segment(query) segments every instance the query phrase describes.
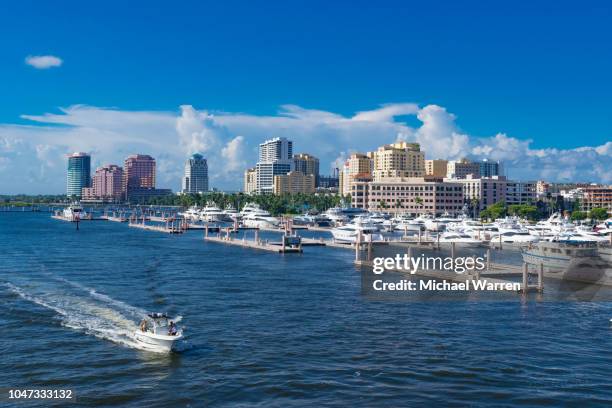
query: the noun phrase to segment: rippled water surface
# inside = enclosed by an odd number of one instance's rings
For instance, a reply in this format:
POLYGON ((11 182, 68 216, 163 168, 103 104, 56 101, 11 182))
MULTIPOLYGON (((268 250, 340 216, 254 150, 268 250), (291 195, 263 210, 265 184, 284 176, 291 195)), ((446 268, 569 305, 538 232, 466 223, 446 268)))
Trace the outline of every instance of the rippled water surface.
POLYGON ((454 301, 450 302, 390 302, 366 300, 360 294, 360 273, 353 265, 351 251, 314 247, 306 248, 304 255, 267 253, 203 242, 200 231, 174 236, 128 228, 125 224, 98 221, 82 223, 78 233, 73 224, 50 219, 48 214, 0 214, 0 293, 2 309, 0 320, 4 335, 0 383, 5 387, 46 387, 75 389, 78 405, 171 406, 312 406, 575 405, 609 405, 612 399, 611 304, 591 302, 538 302, 533 295, 523 301, 518 295, 501 302, 454 301), (130 335, 145 311, 164 311, 182 318, 186 336, 177 353, 160 355, 138 349, 130 335))

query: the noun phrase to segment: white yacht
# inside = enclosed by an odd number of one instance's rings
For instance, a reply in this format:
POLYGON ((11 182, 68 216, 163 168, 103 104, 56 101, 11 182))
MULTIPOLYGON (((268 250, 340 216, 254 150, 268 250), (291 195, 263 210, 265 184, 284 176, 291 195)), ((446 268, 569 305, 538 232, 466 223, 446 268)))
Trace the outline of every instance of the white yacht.
POLYGON ((581 243, 541 241, 522 250, 523 261, 529 264, 538 266, 541 265, 546 276, 567 280, 601 284, 608 285, 612 284, 612 269, 609 262, 606 262, 598 251, 597 245, 593 243, 581 243))
POLYGON ((166 314, 156 313, 149 313, 142 321, 138 330, 134 331, 134 338, 142 347, 152 351, 161 352, 168 352, 174 349, 177 340, 183 337, 182 329, 178 329, 174 323, 170 320, 166 314))
POLYGON ((391 221, 393 221, 394 229, 397 231, 409 232, 413 233, 417 233, 420 231, 424 231, 425 229, 424 221, 420 220, 414 219, 404 214, 403 215, 397 216, 391 221))
POLYGON ((279 219, 270 215, 267 211, 259 209, 258 210, 251 211, 242 217, 242 222, 245 227, 252 228, 278 228, 280 224, 279 219))
POLYGON ((86 215, 86 214, 80 204, 75 202, 70 205, 63 210, 63 217, 70 219, 74 221, 78 219, 83 219, 86 215))
POLYGON ((201 210, 200 215, 200 220, 207 222, 222 222, 226 220, 226 216, 223 210, 218 207, 212 202, 208 202, 206 206, 201 210))
POLYGON ((492 234, 490 240, 491 244, 498 244, 501 239, 501 243, 510 244, 521 245, 538 242, 539 238, 535 236, 530 234, 526 231, 507 231, 505 232, 500 232, 492 234))
POLYGON ((351 223, 331 229, 334 240, 338 242, 351 243, 356 243, 360 235, 362 242, 377 242, 384 241, 384 236, 380 231, 378 226, 370 222, 364 221, 360 219, 356 219, 351 223))
POLYGON ((325 215, 330 219, 333 224, 334 225, 338 226, 343 224, 349 221, 349 219, 347 215, 345 215, 343 209, 339 207, 329 208, 325 213, 325 215))
POLYGON ((180 213, 185 219, 194 220, 198 220, 200 217, 200 211, 199 207, 194 205, 194 206, 189 207, 185 212, 180 213))
POLYGON ((562 232, 551 237, 546 240, 550 241, 568 242, 581 243, 605 243, 609 241, 607 237, 580 230, 570 231, 562 232))
POLYGON ((462 232, 457 232, 449 231, 440 234, 438 241, 441 244, 449 244, 454 243, 459 246, 468 247, 477 247, 483 245, 483 241, 474 238, 467 234, 462 232))
POLYGON ((235 221, 240 219, 241 217, 240 213, 238 212, 232 204, 228 204, 225 209, 224 212, 225 218, 228 220, 235 221))
POLYGON ((247 203, 242 209, 239 214, 243 217, 253 212, 261 211, 262 210, 260 206, 258 204, 254 203, 247 203))

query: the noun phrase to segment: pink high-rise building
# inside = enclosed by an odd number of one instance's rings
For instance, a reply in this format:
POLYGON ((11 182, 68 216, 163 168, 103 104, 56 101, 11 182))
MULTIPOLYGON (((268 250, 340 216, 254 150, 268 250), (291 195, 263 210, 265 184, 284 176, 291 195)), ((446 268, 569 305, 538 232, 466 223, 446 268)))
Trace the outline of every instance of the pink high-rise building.
POLYGON ((122 168, 116 165, 105 165, 105 166, 98 168, 95 173, 93 179, 93 183, 94 195, 100 198, 108 198, 119 199, 122 197, 123 189, 123 175, 124 173, 122 168))
POLYGON ((148 155, 132 155, 126 158, 124 164, 123 190, 128 193, 130 189, 149 188, 155 188, 156 180, 156 166, 155 159, 148 155))

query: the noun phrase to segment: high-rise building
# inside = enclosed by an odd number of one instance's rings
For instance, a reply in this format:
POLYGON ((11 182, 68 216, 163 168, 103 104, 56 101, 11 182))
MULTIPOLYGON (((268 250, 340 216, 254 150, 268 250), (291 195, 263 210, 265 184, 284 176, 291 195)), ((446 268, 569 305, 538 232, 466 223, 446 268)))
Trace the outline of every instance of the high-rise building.
POLYGON ((93 179, 93 194, 96 198, 105 199, 121 200, 123 193, 123 169, 119 166, 111 164, 98 168, 95 173, 93 179))
POLYGON ((287 193, 291 194, 300 193, 315 193, 315 176, 312 174, 305 174, 299 171, 292 171, 284 175, 274 175, 274 187, 273 194, 282 194, 287 193))
POLYGON ((271 162, 279 160, 289 160, 293 155, 293 142, 283 137, 281 138, 276 138, 267 140, 259 145, 259 162, 271 162))
POLYGON ((294 170, 300 172, 305 175, 313 175, 315 178, 315 187, 319 187, 319 159, 309 154, 301 153, 293 156, 294 166, 294 170))
POLYGON ((483 159, 480 163, 479 161, 480 175, 482 177, 486 177, 499 176, 503 175, 503 172, 501 163, 497 161, 490 161, 487 159, 483 159))
POLYGON ((350 193, 351 189, 351 184, 356 177, 366 178, 371 178, 372 172, 372 159, 366 155, 359 153, 353 153, 344 164, 339 177, 339 189, 341 195, 346 195, 350 193))
POLYGON ((257 188, 257 181, 256 177, 257 175, 256 168, 254 167, 246 170, 244 174, 244 192, 247 193, 251 193, 256 192, 257 188))
POLYGON ((182 184, 182 193, 201 193, 207 191, 209 187, 208 182, 208 170, 207 161, 200 153, 195 153, 185 162, 185 171, 182 184))
POLYGON ((480 164, 472 162, 465 158, 460 159, 462 160, 454 161, 449 161, 447 165, 447 173, 446 177, 454 179, 463 179, 470 175, 474 178, 480 177, 480 164))
POLYGON ((425 175, 427 176, 440 177, 444 178, 447 174, 447 170, 448 160, 436 159, 434 160, 425 160, 425 175))
POLYGON ((70 197, 76 197, 80 198, 82 195, 82 189, 87 188, 91 186, 91 157, 86 153, 76 152, 68 156, 67 177, 67 195, 70 197))
POLYGON ((126 157, 124 164, 124 174, 123 187, 124 191, 129 192, 130 189, 145 188, 155 188, 156 182, 156 164, 155 159, 148 155, 137 154, 126 157))
POLYGON ((399 142, 379 147, 375 152, 369 152, 368 155, 373 161, 373 172, 374 180, 378 181, 389 177, 393 178, 402 177, 423 177, 425 174, 425 165, 424 152, 421 151, 419 143, 413 143, 399 142))
POLYGON ((256 179, 257 187, 256 191, 259 193, 273 193, 274 189, 274 176, 279 175, 285 175, 293 170, 293 155, 292 142, 285 138, 275 138, 266 141, 260 144, 259 156, 259 160, 256 166, 256 179))

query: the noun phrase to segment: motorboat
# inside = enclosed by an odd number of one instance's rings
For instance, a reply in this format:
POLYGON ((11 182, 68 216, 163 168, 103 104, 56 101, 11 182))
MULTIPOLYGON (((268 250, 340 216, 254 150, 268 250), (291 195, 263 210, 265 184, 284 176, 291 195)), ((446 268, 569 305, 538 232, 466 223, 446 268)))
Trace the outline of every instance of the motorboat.
POLYGON ((293 217, 292 221, 294 225, 298 225, 302 226, 305 225, 313 225, 314 223, 314 216, 308 215, 309 214, 305 214, 303 215, 298 215, 293 217))
POLYGON ((251 213, 255 212, 262 211, 261 207, 258 204, 254 203, 247 203, 242 209, 239 214, 243 217, 251 213))
POLYGON ((598 251, 597 243, 578 243, 566 241, 541 241, 536 244, 530 245, 522 250, 522 258, 525 263, 541 267, 546 276, 567 280, 608 285, 612 285, 612 269, 609 262, 604 259, 598 251))
POLYGON ((539 238, 536 236, 532 235, 527 231, 508 231, 504 232, 499 232, 491 235, 490 241, 492 244, 503 243, 520 245, 538 242, 539 238))
POLYGON ((241 215, 240 214, 232 204, 228 204, 224 210, 224 213, 226 220, 236 221, 240 219, 241 215))
POLYGON ((194 206, 189 207, 185 212, 180 213, 180 215, 184 217, 185 219, 194 220, 198 220, 200 217, 200 211, 199 207, 194 205, 194 206))
POLYGON ((329 208, 325 213, 325 214, 335 226, 338 226, 343 224, 349 221, 349 216, 345 215, 343 209, 339 207, 329 208))
POLYGON ((174 323, 166 314, 160 313, 150 313, 141 321, 139 329, 134 332, 134 338, 139 345, 148 350, 159 352, 168 352, 174 349, 177 341, 183 337, 183 333, 182 329, 178 329, 174 323))
POLYGON ((70 205, 63 210, 63 217, 71 220, 74 221, 85 218, 86 214, 80 204, 75 202, 70 205))
POLYGON ((596 234, 589 233, 584 231, 577 230, 575 231, 568 231, 557 234, 554 236, 547 239, 549 241, 558 241, 580 243, 605 243, 609 241, 607 237, 596 234))
POLYGON ((243 226, 250 228, 279 228, 280 222, 278 218, 271 216, 269 212, 260 209, 260 210, 250 212, 243 216, 242 221, 243 226))
POLYGON ((448 231, 440 234, 437 240, 440 244, 451 244, 453 243, 459 246, 468 247, 477 247, 483 245, 483 241, 476 239, 465 233, 460 232, 448 231))
POLYGON ((379 226, 370 222, 361 219, 357 219, 348 224, 334 228, 331 230, 334 240, 338 242, 349 243, 356 243, 360 238, 362 242, 377 242, 384 241, 384 237, 380 230, 379 226))
POLYGON ((200 220, 207 222, 223 222, 227 220, 225 212, 222 210, 212 202, 208 202, 206 206, 201 210, 200 215, 200 220))

